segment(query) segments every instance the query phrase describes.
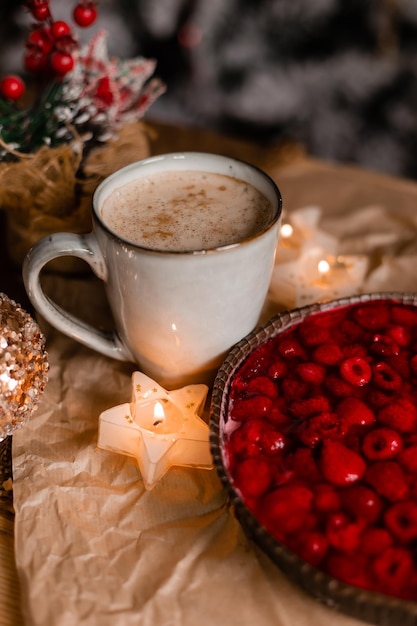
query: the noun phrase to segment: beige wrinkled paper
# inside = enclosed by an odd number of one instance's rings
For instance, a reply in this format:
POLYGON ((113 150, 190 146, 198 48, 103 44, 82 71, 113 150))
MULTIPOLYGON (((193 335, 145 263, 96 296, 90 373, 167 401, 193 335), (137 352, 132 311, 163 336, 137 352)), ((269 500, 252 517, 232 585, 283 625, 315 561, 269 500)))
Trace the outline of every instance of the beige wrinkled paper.
MULTIPOLYGON (((354 626, 358 621, 328 609, 293 586, 269 560, 246 538, 228 505, 215 471, 172 468, 152 491, 146 492, 135 460, 96 448, 99 412, 129 400, 133 366, 104 358, 47 327, 47 343, 51 365, 50 378, 42 404, 27 426, 13 436, 13 445, 16 557, 22 592, 22 608, 26 626, 218 626, 253 626, 354 626)), ((371 259, 371 271, 360 291, 409 290, 417 288, 415 276, 417 215, 417 185, 357 170, 308 161, 281 171, 269 170, 282 190, 286 211, 314 203, 325 211, 322 226, 337 235, 345 253, 367 253, 371 259)), ((53 276, 47 283, 57 300, 85 313, 86 318, 108 322, 101 284, 53 276)), ((270 316, 279 309, 278 304, 270 302, 265 314, 270 316)))

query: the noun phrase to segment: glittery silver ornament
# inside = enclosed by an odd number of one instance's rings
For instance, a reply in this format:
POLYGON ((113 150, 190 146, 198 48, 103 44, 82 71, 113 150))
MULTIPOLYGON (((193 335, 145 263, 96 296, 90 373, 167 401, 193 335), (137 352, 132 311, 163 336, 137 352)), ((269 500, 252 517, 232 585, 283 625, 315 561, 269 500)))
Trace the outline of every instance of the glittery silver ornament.
POLYGON ((37 407, 47 381, 49 366, 44 337, 35 321, 23 308, 4 294, 0 292, 0 441, 26 422, 37 407))

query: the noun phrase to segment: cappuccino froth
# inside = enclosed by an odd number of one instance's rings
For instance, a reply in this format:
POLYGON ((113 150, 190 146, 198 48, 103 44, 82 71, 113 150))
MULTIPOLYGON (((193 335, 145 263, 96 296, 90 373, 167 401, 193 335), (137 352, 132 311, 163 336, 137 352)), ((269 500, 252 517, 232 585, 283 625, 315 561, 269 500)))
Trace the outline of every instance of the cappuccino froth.
POLYGON ((253 236, 267 228, 273 218, 273 210, 270 202, 260 191, 246 182, 225 175, 203 171, 190 171, 167 171, 140 177, 114 190, 104 202, 101 212, 101 217, 108 228, 120 237, 136 245, 152 249, 175 252, 211 249, 232 244, 253 236))

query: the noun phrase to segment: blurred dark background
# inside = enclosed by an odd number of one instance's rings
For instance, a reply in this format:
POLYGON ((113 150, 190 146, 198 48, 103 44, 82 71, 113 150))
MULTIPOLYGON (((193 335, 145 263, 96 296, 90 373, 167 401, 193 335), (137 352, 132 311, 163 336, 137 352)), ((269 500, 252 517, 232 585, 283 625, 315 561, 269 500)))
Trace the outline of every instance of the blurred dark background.
MULTIPOLYGON (((157 101, 147 115, 161 120, 179 122, 220 130, 232 135, 266 143, 292 139, 302 144, 311 155, 339 162, 356 163, 372 169, 417 179, 417 0, 98 0, 99 20, 94 29, 87 29, 81 36, 88 39, 97 28, 108 29, 110 54, 125 57, 141 55, 155 58, 158 63, 157 73, 167 83, 167 93, 157 101)), ((21 72, 24 39, 29 19, 20 0, 0 0, 0 73, 21 72)), ((51 0, 51 9, 56 19, 68 19, 76 0, 51 0)))

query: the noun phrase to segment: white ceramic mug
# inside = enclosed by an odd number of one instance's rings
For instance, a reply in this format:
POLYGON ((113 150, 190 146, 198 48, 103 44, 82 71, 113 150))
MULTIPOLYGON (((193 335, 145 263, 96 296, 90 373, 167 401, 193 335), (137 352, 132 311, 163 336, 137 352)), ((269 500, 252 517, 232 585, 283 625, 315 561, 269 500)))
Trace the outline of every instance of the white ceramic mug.
POLYGON ((187 152, 152 157, 125 167, 111 175, 98 186, 93 198, 93 231, 85 235, 57 233, 38 241, 29 252, 23 265, 23 278, 28 295, 33 305, 49 323, 62 332, 104 355, 138 364, 141 370, 168 388, 196 382, 210 382, 228 349, 256 327, 266 296, 273 267, 281 214, 281 194, 272 179, 256 167, 231 158, 210 154, 187 152), (171 170, 186 170, 215 172, 245 181, 262 192, 272 205, 271 219, 261 231, 242 241, 214 249, 189 252, 171 252, 134 245, 114 234, 104 223, 101 216, 102 205, 112 191, 139 177, 171 170), (61 256, 74 256, 86 261, 98 277, 104 281, 108 299, 117 329, 110 335, 90 326, 61 309, 43 292, 40 279, 41 270, 50 261, 61 256))

